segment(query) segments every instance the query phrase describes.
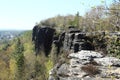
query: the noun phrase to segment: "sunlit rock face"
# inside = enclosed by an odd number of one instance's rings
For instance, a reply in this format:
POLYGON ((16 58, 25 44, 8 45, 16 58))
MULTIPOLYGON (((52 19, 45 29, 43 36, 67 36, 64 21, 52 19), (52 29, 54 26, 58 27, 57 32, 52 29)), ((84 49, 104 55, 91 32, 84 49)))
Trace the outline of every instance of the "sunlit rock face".
POLYGON ((54 42, 54 45, 55 43, 57 49, 57 53, 55 54, 59 54, 61 50, 61 48, 68 51, 72 50, 73 52, 77 52, 81 50, 94 50, 94 46, 92 44, 92 39, 88 36, 86 36, 86 33, 74 28, 69 28, 68 30, 60 32, 62 33, 60 34, 56 37, 55 36, 55 29, 48 27, 44 26, 40 26, 40 28, 37 24, 36 27, 35 25, 33 29, 32 40, 34 41, 36 54, 40 53, 38 52, 40 51, 44 51, 46 56, 48 56, 51 49, 52 42, 54 42))
POLYGON ((34 42, 35 46, 36 56, 39 52, 40 51, 44 51, 46 56, 48 56, 51 49, 52 41, 53 43, 53 38, 55 30, 55 29, 48 27, 44 26, 40 26, 39 28, 39 26, 35 26, 33 29, 32 39, 34 42))
POLYGON ((60 34, 59 38, 57 39, 59 40, 54 41, 56 45, 58 48, 58 54, 60 50, 59 50, 62 46, 63 48, 63 49, 68 51, 72 50, 73 52, 77 52, 83 50, 95 50, 93 43, 92 45, 93 39, 89 37, 91 36, 87 36, 86 33, 74 28, 69 28, 68 30, 60 34))
POLYGON ((120 80, 120 59, 114 57, 110 57, 102 55, 100 52, 91 51, 87 50, 82 50, 75 53, 70 53, 68 56, 69 63, 63 62, 65 63, 58 62, 51 70, 49 74, 49 80, 112 80, 112 79, 116 80, 120 80))

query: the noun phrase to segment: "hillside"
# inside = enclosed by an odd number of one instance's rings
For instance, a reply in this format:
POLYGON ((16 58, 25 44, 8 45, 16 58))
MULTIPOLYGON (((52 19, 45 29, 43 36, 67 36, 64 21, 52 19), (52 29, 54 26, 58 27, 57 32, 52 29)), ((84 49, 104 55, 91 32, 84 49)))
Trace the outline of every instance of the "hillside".
POLYGON ((110 5, 108 9, 105 8, 105 6, 97 6, 90 9, 84 16, 80 16, 78 11, 75 15, 60 15, 50 18, 41 21, 34 26, 33 25, 33 30, 25 31, 21 32, 17 31, 0 31, 0 80, 93 80, 100 79, 111 80, 109 79, 115 80, 119 80, 120 78, 120 72, 119 74, 120 66, 120 12, 120 6, 120 1, 110 5))
MULTIPOLYGON (((63 51, 61 47, 59 54, 57 51, 58 51, 57 46, 55 47, 54 43, 52 46, 52 49, 48 57, 45 57, 44 52, 41 52, 41 49, 37 56, 35 54, 36 52, 34 42, 32 42, 32 38, 33 32, 31 31, 24 31, 19 37, 12 40, 8 43, 4 43, 2 48, 0 50, 0 63, 1 61, 0 67, 1 71, 0 72, 0 79, 5 80, 18 80, 30 79, 37 80, 35 79, 43 80, 48 79, 49 75, 49 71, 53 68, 55 64, 59 64, 59 62, 63 64, 64 63, 65 63, 69 64, 68 55, 69 52, 63 51), (24 72, 24 77, 23 75, 24 72), (19 75, 21 76, 18 76, 19 75)), ((119 51, 120 45, 119 47, 120 42, 114 39, 117 36, 113 35, 110 40, 112 40, 108 43, 109 50, 107 55, 114 56, 120 58, 119 55, 119 51), (112 47, 109 47, 110 46, 112 47)), ((99 41, 100 37, 99 35, 99 38, 97 34, 96 34, 92 37, 95 37, 96 35, 96 38, 93 38, 99 41)), ((109 35, 105 34, 107 35, 105 36, 110 38, 109 35)), ((69 46, 67 47, 66 45, 66 49, 68 50, 69 46)), ((101 37, 101 39, 104 39, 102 36, 101 37)), ((58 37, 60 38, 58 39, 62 38, 63 37, 58 37)), ((37 35, 40 36, 41 34, 37 35)), ((98 50, 96 48, 97 52, 99 49, 98 50)), ((60 36, 62 34, 58 35, 60 36)), ((94 44, 94 45, 98 46, 95 44, 94 44)), ((65 43, 68 44, 70 43, 65 43)), ((97 47, 99 48, 99 46, 97 47)))

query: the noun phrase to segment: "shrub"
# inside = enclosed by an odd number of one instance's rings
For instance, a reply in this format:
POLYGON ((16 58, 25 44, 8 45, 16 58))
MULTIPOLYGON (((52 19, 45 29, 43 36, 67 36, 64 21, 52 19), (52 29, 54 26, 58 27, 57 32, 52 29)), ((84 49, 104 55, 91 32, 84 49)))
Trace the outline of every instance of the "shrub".
POLYGON ((107 48, 108 54, 113 56, 116 57, 120 58, 120 39, 116 36, 112 37, 109 39, 109 42, 107 48))
POLYGON ((82 70, 87 73, 91 76, 93 76, 100 73, 100 70, 98 68, 91 64, 87 64, 89 65, 82 66, 81 69, 82 70))

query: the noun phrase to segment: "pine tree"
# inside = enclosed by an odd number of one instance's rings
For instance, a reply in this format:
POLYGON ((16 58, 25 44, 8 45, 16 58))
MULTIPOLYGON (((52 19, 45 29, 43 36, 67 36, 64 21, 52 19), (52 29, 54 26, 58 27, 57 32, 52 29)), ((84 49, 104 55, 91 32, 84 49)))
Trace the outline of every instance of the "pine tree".
POLYGON ((75 17, 73 21, 69 21, 69 24, 76 27, 77 28, 79 28, 79 12, 78 11, 76 15, 75 16, 75 17))
MULTIPOLYGON (((19 38, 18 38, 15 45, 15 50, 13 54, 12 55, 12 62, 13 60, 15 62, 14 66, 15 64, 16 69, 13 70, 17 70, 13 72, 15 73, 13 74, 14 76, 14 78, 12 79, 17 80, 23 80, 24 74, 24 62, 25 64, 24 59, 24 54, 23 53, 24 49, 23 45, 20 40, 19 38)), ((12 64, 11 63, 11 65, 12 65, 12 64)))
POLYGON ((79 13, 78 11, 75 17, 75 20, 74 20, 76 24, 76 27, 79 28, 79 13))

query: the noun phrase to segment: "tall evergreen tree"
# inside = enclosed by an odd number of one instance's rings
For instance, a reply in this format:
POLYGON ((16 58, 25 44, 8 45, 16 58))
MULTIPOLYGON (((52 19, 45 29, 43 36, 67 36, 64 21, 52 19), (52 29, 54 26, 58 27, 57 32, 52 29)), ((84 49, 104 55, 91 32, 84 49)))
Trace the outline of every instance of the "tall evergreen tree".
POLYGON ((13 59, 15 62, 16 67, 16 71, 14 75, 15 75, 15 76, 14 80, 23 80, 24 74, 24 54, 23 53, 24 49, 23 45, 20 40, 19 38, 18 38, 15 45, 15 50, 13 54, 12 55, 13 59))
POLYGON ((79 28, 79 13, 78 11, 75 17, 75 19, 76 27, 79 28))
POLYGON ((77 27, 75 28, 79 28, 79 12, 77 12, 77 14, 75 16, 74 20, 72 22, 70 19, 69 24, 71 25, 77 27))

